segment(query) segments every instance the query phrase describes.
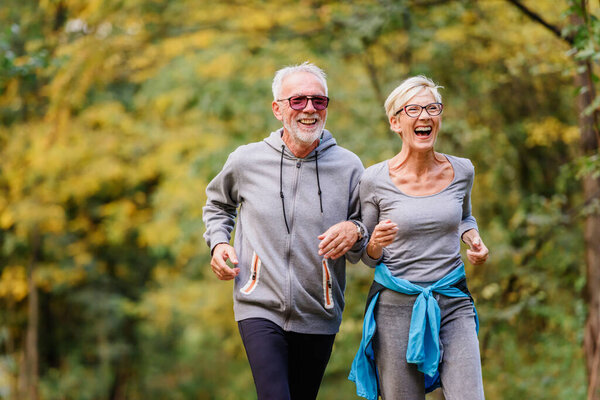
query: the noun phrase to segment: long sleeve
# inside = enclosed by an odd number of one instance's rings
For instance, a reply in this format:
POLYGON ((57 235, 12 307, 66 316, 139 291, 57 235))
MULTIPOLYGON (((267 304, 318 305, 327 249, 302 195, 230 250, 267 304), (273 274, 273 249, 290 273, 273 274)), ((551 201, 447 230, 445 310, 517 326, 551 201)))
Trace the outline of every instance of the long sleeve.
POLYGON ((235 162, 236 152, 233 152, 229 157, 220 173, 209 183, 206 189, 207 200, 206 204, 203 208, 203 221, 206 227, 204 238, 212 252, 215 246, 220 243, 229 243, 234 226, 237 213, 237 208, 241 201, 239 197, 239 181, 237 174, 235 162))
MULTIPOLYGON (((372 180, 365 173, 361 179, 359 192, 360 196, 361 214, 362 221, 370 237, 375 227, 379 221, 379 207, 376 198, 372 180)), ((383 256, 378 259, 373 259, 368 255, 366 245, 361 258, 364 263, 370 267, 375 267, 381 260, 383 256)))
MULTIPOLYGON (((367 230, 361 219, 361 206, 359 194, 359 177, 356 178, 351 193, 348 214, 348 220, 351 220, 362 225, 365 232, 367 232, 367 230)), ((346 259, 353 264, 357 263, 361 258, 362 254, 365 249, 370 235, 365 234, 363 238, 357 241, 349 251, 345 255, 346 259)), ((361 167, 361 173, 363 172, 361 167)))
POLYGON ((471 162, 469 161, 470 170, 468 176, 469 182, 463 199, 462 210, 462 219, 459 225, 459 237, 461 237, 465 232, 469 230, 474 229, 478 230, 478 226, 476 220, 471 213, 471 192, 473 184, 474 178, 474 168, 471 162))

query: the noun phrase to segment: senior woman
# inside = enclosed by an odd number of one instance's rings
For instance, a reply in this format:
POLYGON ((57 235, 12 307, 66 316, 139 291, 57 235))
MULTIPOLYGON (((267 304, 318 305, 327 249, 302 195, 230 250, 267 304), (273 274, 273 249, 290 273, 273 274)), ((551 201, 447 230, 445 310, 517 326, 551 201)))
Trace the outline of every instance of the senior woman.
POLYGON ((423 75, 406 79, 388 97, 385 106, 391 129, 399 135, 402 141, 401 151, 392 158, 371 166, 364 172, 360 184, 362 220, 372 235, 362 259, 366 264, 375 268, 375 280, 369 294, 363 329, 363 338, 349 378, 355 382, 360 396, 373 400, 380 394, 384 400, 426 399, 424 394, 441 385, 446 400, 484 399, 479 348, 477 315, 467 285, 459 248, 461 239, 469 246, 467 257, 472 264, 481 265, 487 260, 488 250, 479 236, 475 219, 471 214, 470 194, 475 170, 470 160, 436 152, 434 146, 441 126, 442 100, 436 84, 423 75))

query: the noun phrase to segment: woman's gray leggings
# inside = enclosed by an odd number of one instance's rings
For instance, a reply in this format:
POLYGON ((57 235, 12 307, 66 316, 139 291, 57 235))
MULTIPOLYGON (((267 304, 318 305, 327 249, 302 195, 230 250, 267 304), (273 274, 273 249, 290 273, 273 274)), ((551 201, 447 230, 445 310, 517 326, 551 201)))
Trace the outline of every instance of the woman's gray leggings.
MULTIPOLYGON (((417 296, 406 295, 385 289, 380 294, 375 313, 377 328, 373 343, 377 368, 379 374, 381 394, 384 400, 425 400, 424 375, 417 370, 416 364, 407 364, 406 355, 412 309, 417 296)), ((484 400, 479 343, 476 332, 473 305, 469 297, 453 298, 433 293, 439 305, 441 313, 440 338, 442 355, 439 369, 444 396, 446 400, 484 400)))

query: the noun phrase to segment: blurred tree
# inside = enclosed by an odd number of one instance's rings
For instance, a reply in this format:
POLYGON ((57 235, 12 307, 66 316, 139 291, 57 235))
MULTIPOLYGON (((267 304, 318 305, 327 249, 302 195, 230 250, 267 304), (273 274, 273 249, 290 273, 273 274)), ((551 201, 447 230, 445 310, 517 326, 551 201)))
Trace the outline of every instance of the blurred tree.
MULTIPOLYGON (((600 58, 600 22, 597 16, 590 13, 590 8, 587 0, 570 0, 569 23, 563 30, 549 23, 541 16, 518 0, 508 0, 530 18, 541 24, 558 37, 562 38, 572 47, 571 54, 577 66, 575 77, 575 86, 578 87, 577 112, 579 117, 580 145, 583 160, 587 159, 593 162, 598 159, 598 144, 600 140, 599 118, 600 100, 595 85, 599 78, 597 72, 597 62, 600 58)), ((600 399, 600 241, 600 212, 597 207, 600 202, 600 168, 596 167, 583 174, 583 200, 586 207, 584 237, 586 267, 587 265, 586 298, 588 308, 585 329, 584 342, 587 365, 588 387, 588 399, 600 399)))
MULTIPOLYGON (((478 169, 473 195, 475 215, 493 255, 488 266, 467 271, 482 319, 481 340, 487 398, 584 398, 585 371, 581 347, 586 306, 578 294, 585 284, 580 210, 588 208, 577 177, 598 164, 592 157, 577 160, 578 121, 573 79, 574 57, 595 57, 592 35, 578 43, 578 56, 564 54, 573 46, 503 2, 464 0, 368 0, 352 3, 316 0, 226 1, 28 1, 6 0, 0 8, 0 346, 0 398, 35 399, 36 379, 40 399, 252 399, 252 379, 232 315, 230 285, 216 280, 210 273, 201 217, 205 186, 237 145, 261 139, 278 126, 270 111, 272 74, 281 66, 311 60, 328 71, 331 102, 328 126, 341 145, 356 152, 367 166, 396 154, 401 143, 389 130, 382 105, 387 94, 407 75, 426 74, 444 86, 444 124, 438 145, 441 151, 471 158, 478 169)), ((319 398, 331 400, 354 398, 354 387, 345 379, 360 338, 362 310, 372 270, 350 266, 344 320, 319 398)), ((550 26, 574 26, 567 36, 586 38, 577 23, 558 20, 556 10, 568 10, 568 0, 535 3, 537 14, 553 16, 550 26)))

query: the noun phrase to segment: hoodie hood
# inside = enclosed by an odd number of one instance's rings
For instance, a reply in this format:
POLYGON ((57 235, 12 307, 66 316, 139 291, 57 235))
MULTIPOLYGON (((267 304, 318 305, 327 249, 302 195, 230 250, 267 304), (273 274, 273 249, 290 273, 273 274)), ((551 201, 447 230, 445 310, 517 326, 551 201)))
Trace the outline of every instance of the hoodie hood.
MULTIPOLYGON (((289 149, 288 147, 282 139, 283 128, 280 129, 271 133, 264 141, 266 143, 277 152, 280 153, 283 145, 284 146, 283 157, 289 160, 294 160, 298 159, 289 149)), ((309 161, 315 160, 315 154, 318 154, 319 158, 322 156, 325 151, 337 145, 336 140, 328 130, 324 129, 320 136, 320 144, 303 159, 309 161)))

